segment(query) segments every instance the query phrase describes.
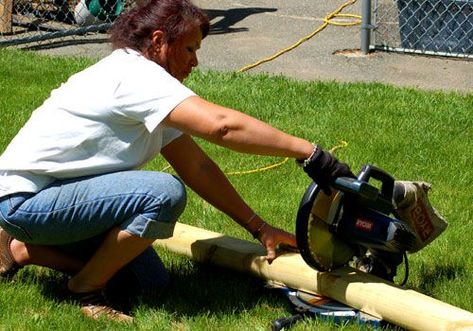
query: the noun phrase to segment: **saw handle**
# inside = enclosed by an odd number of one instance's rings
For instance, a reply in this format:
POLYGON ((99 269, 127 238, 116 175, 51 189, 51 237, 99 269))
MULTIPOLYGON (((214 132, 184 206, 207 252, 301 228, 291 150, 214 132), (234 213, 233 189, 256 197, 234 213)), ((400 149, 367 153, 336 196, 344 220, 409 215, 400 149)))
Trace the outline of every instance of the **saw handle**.
POLYGON ((273 321, 271 327, 271 331, 279 331, 283 329, 288 329, 298 321, 304 318, 304 313, 301 312, 293 315, 289 317, 282 317, 277 319, 273 321))
POLYGON ((375 201, 379 195, 379 190, 375 187, 371 185, 364 181, 359 180, 354 178, 344 177, 338 177, 333 184, 334 188, 344 192, 349 192, 360 196, 367 200, 375 201))
POLYGON ((364 165, 362 169, 358 175, 358 180, 362 181, 367 182, 372 178, 377 180, 381 182, 381 197, 391 203, 393 195, 394 183, 395 179, 389 174, 383 170, 373 165, 369 165, 364 165))

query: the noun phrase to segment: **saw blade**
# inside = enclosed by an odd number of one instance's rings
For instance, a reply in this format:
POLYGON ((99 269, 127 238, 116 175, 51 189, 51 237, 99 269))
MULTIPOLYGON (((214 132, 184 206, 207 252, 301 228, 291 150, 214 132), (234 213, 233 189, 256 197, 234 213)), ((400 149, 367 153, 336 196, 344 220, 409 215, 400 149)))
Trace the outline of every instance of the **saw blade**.
POLYGON ((339 208, 342 195, 339 191, 332 189, 332 195, 327 195, 322 191, 318 191, 313 203, 311 211, 309 215, 307 231, 307 241, 309 250, 314 262, 318 264, 314 268, 323 271, 328 271, 347 264, 352 259, 355 254, 354 250, 343 241, 339 239, 330 231, 330 227, 336 220, 340 212, 339 208))
POLYGON ((295 296, 304 303, 311 306, 315 308, 324 309, 334 311, 352 311, 355 309, 325 296, 318 295, 313 293, 309 293, 299 290, 297 290, 295 296))

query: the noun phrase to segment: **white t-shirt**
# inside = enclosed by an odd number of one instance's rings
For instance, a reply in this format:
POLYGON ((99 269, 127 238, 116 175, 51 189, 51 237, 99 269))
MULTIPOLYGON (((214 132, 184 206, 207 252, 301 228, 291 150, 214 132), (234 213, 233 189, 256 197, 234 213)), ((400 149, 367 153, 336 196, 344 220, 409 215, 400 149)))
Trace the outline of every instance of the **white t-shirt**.
POLYGON ((119 49, 87 69, 70 77, 68 81, 52 92, 50 97, 37 109, 0 157, 0 197, 17 192, 37 192, 55 180, 138 168, 158 154, 163 146, 181 135, 180 131, 164 126, 161 122, 177 105, 187 98, 196 95, 170 75, 161 67, 135 51, 127 49, 119 49))

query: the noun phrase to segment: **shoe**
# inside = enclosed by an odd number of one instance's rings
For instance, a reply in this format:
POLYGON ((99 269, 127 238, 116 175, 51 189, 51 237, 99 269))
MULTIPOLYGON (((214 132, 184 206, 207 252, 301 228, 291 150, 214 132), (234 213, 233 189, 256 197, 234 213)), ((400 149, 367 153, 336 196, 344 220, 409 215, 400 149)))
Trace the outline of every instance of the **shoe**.
POLYGON ((11 241, 13 240, 13 237, 11 236, 4 230, 0 226, 0 279, 10 279, 23 267, 14 261, 10 248, 11 241))
POLYGON ((73 297, 78 301, 81 307, 81 310, 84 315, 90 318, 96 319, 105 318, 113 321, 125 323, 133 323, 134 318, 116 309, 112 308, 105 295, 105 289, 100 289, 95 291, 83 293, 72 293, 73 297))
POLYGON ((448 226, 447 222, 431 204, 428 198, 428 191, 432 188, 430 184, 423 182, 396 181, 394 186, 393 197, 396 212, 401 220, 407 223, 414 231, 417 238, 415 246, 410 252, 415 252, 421 249, 438 237, 448 226))

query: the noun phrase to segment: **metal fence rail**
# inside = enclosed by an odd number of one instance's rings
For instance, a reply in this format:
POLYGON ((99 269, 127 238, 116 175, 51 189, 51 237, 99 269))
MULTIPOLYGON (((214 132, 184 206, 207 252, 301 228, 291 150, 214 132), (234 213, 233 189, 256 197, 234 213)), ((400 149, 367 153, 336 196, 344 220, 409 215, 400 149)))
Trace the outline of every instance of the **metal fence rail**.
POLYGON ((370 48, 384 50, 417 53, 433 55, 473 58, 473 0, 375 0, 372 13, 373 30, 370 48))

